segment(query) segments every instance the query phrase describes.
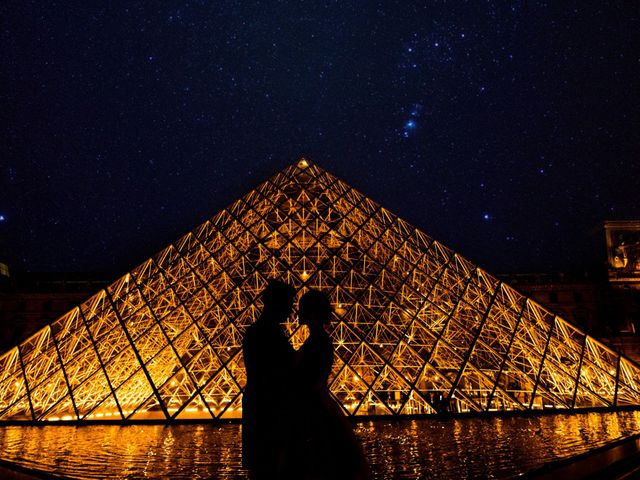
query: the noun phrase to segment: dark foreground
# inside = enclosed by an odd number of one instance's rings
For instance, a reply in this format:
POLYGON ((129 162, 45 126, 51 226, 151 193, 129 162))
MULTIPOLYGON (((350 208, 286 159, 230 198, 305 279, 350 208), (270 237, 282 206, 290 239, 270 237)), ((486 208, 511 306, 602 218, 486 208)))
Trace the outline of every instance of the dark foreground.
MULTIPOLYGON (((551 461, 557 467, 562 467, 562 460, 585 453, 640 432, 640 412, 629 412, 562 414, 530 417, 397 420, 378 419, 357 424, 356 430, 377 479, 419 479, 509 478, 535 472, 542 476, 553 473, 552 469, 538 470, 551 461)), ((213 478, 227 479, 246 478, 246 473, 241 467, 240 424, 208 424, 204 425, 147 425, 37 426, 0 426, 0 457, 6 461, 69 478, 170 478, 174 479, 213 478)))

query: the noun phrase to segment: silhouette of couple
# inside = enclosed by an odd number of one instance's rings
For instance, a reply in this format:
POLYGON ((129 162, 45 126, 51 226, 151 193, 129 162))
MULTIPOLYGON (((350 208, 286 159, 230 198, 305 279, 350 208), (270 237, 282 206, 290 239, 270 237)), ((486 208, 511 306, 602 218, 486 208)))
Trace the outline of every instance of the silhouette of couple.
POLYGON ((272 479, 325 479, 364 480, 371 478, 359 444, 345 415, 330 395, 327 380, 331 372, 333 357, 333 343, 324 326, 329 322, 332 309, 328 298, 319 291, 310 290, 299 299, 299 323, 309 327, 309 337, 297 352, 293 349, 280 325, 291 313, 296 292, 290 285, 277 281, 270 281, 262 294, 263 310, 257 321, 246 329, 243 347, 247 379, 243 399, 243 464, 248 469, 253 480, 272 479))

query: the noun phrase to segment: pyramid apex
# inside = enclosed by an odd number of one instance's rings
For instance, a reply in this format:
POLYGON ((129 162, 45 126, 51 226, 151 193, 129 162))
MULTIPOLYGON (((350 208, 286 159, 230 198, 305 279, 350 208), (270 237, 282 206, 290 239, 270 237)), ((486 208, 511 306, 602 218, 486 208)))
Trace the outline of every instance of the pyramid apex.
POLYGON ((306 168, 310 166, 310 162, 306 159, 307 158, 301 157, 299 161, 297 162, 297 166, 300 168, 306 168))

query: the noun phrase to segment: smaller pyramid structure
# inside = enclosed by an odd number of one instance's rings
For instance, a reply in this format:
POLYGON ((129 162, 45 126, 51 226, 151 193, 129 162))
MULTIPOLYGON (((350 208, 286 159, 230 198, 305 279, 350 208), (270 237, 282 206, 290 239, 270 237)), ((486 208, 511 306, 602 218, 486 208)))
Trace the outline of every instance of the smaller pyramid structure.
MULTIPOLYGON (((260 294, 269 279, 281 279, 303 292, 310 287, 327 293, 334 308, 331 330, 335 351, 330 390, 347 415, 401 415, 611 407, 640 405, 640 368, 628 359, 520 293, 322 169, 303 160, 278 173, 148 260, 0 357, 0 422, 126 421, 240 418, 245 374, 241 345, 244 331, 261 312, 260 294)), ((285 327, 293 346, 299 347, 308 334, 292 317, 285 327)))

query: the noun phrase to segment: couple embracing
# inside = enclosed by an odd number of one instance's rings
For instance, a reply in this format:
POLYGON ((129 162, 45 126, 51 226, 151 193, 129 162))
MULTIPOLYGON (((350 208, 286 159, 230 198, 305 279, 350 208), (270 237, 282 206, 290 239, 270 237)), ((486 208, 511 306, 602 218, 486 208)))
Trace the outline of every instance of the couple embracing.
POLYGON ((319 480, 324 479, 367 480, 370 474, 360 446, 345 415, 330 395, 327 380, 331 372, 333 359, 333 344, 324 326, 329 323, 332 309, 328 297, 317 290, 309 290, 299 300, 299 323, 309 327, 309 337, 297 352, 293 349, 280 325, 285 322, 291 313, 296 293, 292 286, 278 281, 270 281, 262 294, 263 310, 257 321, 246 330, 243 347, 247 379, 243 399, 243 465, 249 469, 252 480, 273 479, 294 479, 319 480))

